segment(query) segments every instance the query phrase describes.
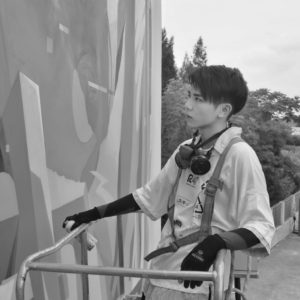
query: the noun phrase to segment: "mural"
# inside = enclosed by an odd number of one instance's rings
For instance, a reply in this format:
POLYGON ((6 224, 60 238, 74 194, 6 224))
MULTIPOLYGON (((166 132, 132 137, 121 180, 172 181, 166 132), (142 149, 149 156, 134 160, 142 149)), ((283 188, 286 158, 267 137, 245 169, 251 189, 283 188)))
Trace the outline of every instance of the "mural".
MULTIPOLYGON (((50 0, 31 0, 27 1, 3 0, 0 4, 0 187, 0 299, 15 299, 14 290, 15 275, 22 261, 30 254, 50 246, 66 234, 60 225, 67 215, 115 200, 138 187, 160 170, 160 107, 161 15, 160 0, 74 0, 70 1, 50 0)), ((140 213, 98 221, 90 230, 98 240, 97 247, 89 253, 89 265, 145 267, 144 256, 155 245, 160 233, 160 222, 153 223, 140 213)), ((26 299, 81 299, 81 283, 78 275, 73 275, 32 272, 26 286, 26 299)), ((129 292, 138 284, 138 279, 122 279, 105 276, 89 276, 90 299, 116 299, 129 292)), ((79 256, 79 243, 75 241, 47 259, 51 262, 75 263, 79 256)))

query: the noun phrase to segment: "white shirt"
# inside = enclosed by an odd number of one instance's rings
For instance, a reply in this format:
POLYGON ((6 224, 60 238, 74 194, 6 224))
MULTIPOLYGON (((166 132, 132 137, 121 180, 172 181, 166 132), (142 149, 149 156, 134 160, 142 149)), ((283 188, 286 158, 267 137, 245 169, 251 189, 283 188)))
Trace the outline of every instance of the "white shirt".
MULTIPOLYGON (((220 176, 223 183, 222 191, 218 189, 215 197, 214 210, 211 225, 213 234, 240 228, 245 228, 251 231, 260 241, 266 252, 270 253, 271 242, 275 230, 272 212, 270 207, 265 178, 260 163, 254 150, 245 142, 240 142, 233 145, 227 154, 220 176)), ((221 154, 231 139, 241 135, 241 128, 232 127, 227 130, 217 139, 210 159, 211 167, 209 172, 201 176, 193 174, 190 169, 183 170, 175 198, 175 210, 174 214, 175 232, 176 237, 179 238, 198 230, 200 225, 204 207, 206 183, 211 176, 221 154)), ((175 160, 177 149, 157 176, 148 183, 134 192, 133 196, 140 207, 151 219, 155 220, 167 213, 168 198, 174 184, 178 170, 175 160)), ((151 269, 176 271, 180 270, 181 264, 186 255, 195 247, 196 243, 179 248, 176 253, 166 253, 151 260, 151 269)), ((186 289, 175 280, 167 280, 151 279, 151 284, 171 289, 194 293, 207 292, 208 285, 205 281, 200 288, 186 289)), ((161 238, 158 248, 168 246, 171 240, 171 226, 168 220, 162 231, 161 238)), ((183 143, 189 143, 190 140, 183 143)))

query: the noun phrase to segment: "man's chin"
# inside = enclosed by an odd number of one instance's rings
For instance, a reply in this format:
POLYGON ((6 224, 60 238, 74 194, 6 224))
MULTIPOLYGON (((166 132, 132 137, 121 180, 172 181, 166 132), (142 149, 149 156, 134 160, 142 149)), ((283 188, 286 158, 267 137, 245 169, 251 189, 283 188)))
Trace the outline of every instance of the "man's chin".
POLYGON ((192 130, 194 130, 203 128, 207 127, 203 124, 196 124, 193 122, 187 122, 187 126, 192 130))
POLYGON ((195 132, 197 131, 201 133, 201 132, 209 127, 209 126, 204 125, 200 124, 202 125, 192 126, 187 125, 189 129, 191 132, 195 132))
POLYGON ((194 129, 197 128, 196 124, 194 123, 192 119, 187 119, 186 123, 187 125, 190 129, 194 129))

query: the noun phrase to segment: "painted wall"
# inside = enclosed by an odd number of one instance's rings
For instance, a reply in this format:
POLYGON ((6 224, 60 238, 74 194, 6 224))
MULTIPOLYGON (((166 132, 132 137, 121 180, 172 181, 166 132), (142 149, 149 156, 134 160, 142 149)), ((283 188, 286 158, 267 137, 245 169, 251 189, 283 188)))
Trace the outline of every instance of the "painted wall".
MULTIPOLYGON (((50 246, 66 234, 60 226, 66 216, 117 199, 143 184, 159 171, 160 165, 161 24, 160 0, 26 0, 1 0, 0 8, 0 205, 0 299, 14 299, 14 280, 21 262, 30 254, 50 246)), ((143 256, 155 247, 160 231, 160 222, 153 223, 142 215, 135 214, 126 216, 101 220, 90 229, 98 241, 97 248, 89 252, 89 264, 118 265, 145 267, 143 256)), ((32 272, 26 286, 26 299, 81 299, 80 276, 32 272)), ((127 279, 122 283, 118 278, 90 276, 90 299, 117 299, 123 290, 128 293, 137 283, 137 279, 127 279)), ((60 252, 48 258, 50 262, 74 263, 79 256, 79 244, 75 241, 60 252)))

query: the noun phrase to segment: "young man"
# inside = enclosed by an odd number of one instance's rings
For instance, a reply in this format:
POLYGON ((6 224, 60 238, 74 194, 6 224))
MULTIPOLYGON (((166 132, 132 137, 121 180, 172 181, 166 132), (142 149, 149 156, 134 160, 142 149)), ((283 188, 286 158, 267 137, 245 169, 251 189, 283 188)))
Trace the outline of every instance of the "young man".
MULTIPOLYGON (((113 202, 66 218, 65 222, 71 220, 75 222, 72 229, 84 223, 110 216, 132 212, 140 209, 152 219, 157 219, 168 212, 169 218, 162 231, 162 235, 156 252, 147 257, 151 262, 151 268, 158 270, 182 270, 207 271, 213 263, 219 249, 243 250, 259 244, 269 253, 274 230, 274 225, 263 171, 254 150, 244 141, 238 140, 231 145, 232 141, 241 135, 241 128, 230 126, 228 122, 230 117, 240 111, 246 103, 248 92, 247 86, 239 70, 221 66, 205 66, 195 70, 191 75, 185 110, 188 125, 195 130, 194 138, 180 145, 157 176, 148 183, 131 194, 113 202), (223 152, 227 152, 221 170, 212 206, 208 200, 212 174, 223 152), (184 238, 195 234, 197 238, 182 244, 184 238), (206 228, 198 239, 199 228, 206 228)), ((147 300, 184 299, 208 299, 208 282, 164 280, 151 279, 145 292, 147 300)))

